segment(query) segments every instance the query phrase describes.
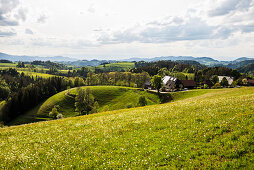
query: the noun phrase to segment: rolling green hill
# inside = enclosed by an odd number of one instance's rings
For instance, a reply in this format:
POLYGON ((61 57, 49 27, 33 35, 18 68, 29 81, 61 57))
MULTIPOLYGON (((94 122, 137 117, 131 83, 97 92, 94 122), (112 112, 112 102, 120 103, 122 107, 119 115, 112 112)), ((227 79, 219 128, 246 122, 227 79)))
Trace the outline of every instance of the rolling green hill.
POLYGON ((250 88, 242 88, 211 90, 203 95, 164 104, 106 112, 95 114, 77 117, 4 128, 0 129, 0 169, 51 169, 55 168, 74 169, 83 169, 106 168, 111 169, 126 168, 138 169, 142 168, 146 169, 150 168, 201 169, 252 169, 254 162, 254 134, 253 130, 254 126, 254 87, 250 88))
MULTIPOLYGON (((99 104, 98 112, 104 111, 115 110, 134 107, 138 106, 138 101, 140 96, 145 96, 147 100, 147 104, 149 105, 161 103, 159 98, 156 94, 148 93, 149 92, 139 90, 139 89, 123 87, 115 86, 91 86, 89 87, 82 87, 83 89, 88 88, 90 88, 91 91, 96 100, 99 104)), ((75 116, 79 114, 80 113, 75 112, 75 106, 74 108, 75 98, 72 96, 77 94, 77 88, 67 90, 59 93, 51 97, 47 100, 45 102, 40 108, 37 114, 39 116, 47 116, 48 114, 55 105, 59 105, 60 107, 60 113, 61 113, 66 117, 75 116)))

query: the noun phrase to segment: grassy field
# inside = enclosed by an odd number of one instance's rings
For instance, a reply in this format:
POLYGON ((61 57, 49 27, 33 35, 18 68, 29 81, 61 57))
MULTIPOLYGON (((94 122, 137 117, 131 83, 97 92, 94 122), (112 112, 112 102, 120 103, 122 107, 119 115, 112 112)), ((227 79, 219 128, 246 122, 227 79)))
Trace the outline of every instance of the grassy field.
MULTIPOLYGON (((138 104, 139 97, 143 95, 144 96, 146 97, 148 105, 157 104, 161 101, 160 100, 159 98, 156 94, 152 94, 147 92, 132 88, 115 86, 93 86, 89 87, 96 100, 99 104, 98 112, 105 111, 113 110, 122 109, 130 107, 136 107, 138 104)), ((75 100, 72 96, 68 95, 68 93, 76 95, 77 88, 75 89, 67 90, 59 93, 53 96, 47 100, 46 101, 40 108, 37 114, 39 116, 44 116, 48 115, 48 114, 55 105, 59 105, 60 107, 60 113, 61 113, 66 117, 75 116, 79 114, 80 113, 75 112, 75 108, 74 106, 75 100)), ((84 89, 88 87, 82 87, 84 89)))
POLYGON ((107 70, 111 69, 113 72, 113 70, 118 71, 125 70, 125 71, 135 67, 135 63, 129 62, 118 62, 120 63, 115 63, 105 64, 105 67, 102 65, 95 67, 98 68, 99 68, 103 70, 107 70))
POLYGON ((122 168, 145 169, 151 168, 202 169, 252 169, 254 164, 254 114, 254 88, 236 88, 232 89, 227 89, 211 90, 203 95, 176 101, 171 103, 99 113, 90 115, 18 126, 4 128, 0 129, 0 169, 51 169, 55 168, 72 169, 88 169, 103 168, 114 169, 122 168))
POLYGON ((0 68, 9 67, 16 67, 17 65, 17 63, 0 63, 0 68))
POLYGON ((40 73, 28 71, 17 71, 20 73, 22 73, 23 72, 25 75, 33 77, 31 76, 35 77, 37 76, 40 77, 45 78, 54 77, 55 75, 48 74, 44 73, 40 73))

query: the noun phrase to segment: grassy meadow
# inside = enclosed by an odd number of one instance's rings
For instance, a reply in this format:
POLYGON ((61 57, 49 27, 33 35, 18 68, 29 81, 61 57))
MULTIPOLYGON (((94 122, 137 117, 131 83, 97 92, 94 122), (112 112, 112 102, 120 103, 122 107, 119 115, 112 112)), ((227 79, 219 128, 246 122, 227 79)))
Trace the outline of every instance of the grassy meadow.
POLYGON ((89 115, 63 119, 3 128, 0 129, 0 169, 50 169, 59 168, 67 169, 122 168, 126 169, 129 168, 138 169, 159 168, 168 169, 173 168, 180 169, 184 168, 189 169, 252 169, 254 164, 254 128, 254 87, 249 88, 239 88, 210 90, 202 95, 198 95, 190 98, 182 97, 182 99, 169 103, 136 108, 111 111, 89 115))
POLYGON ((99 69, 105 70, 112 69, 117 71, 124 70, 126 71, 130 69, 135 67, 135 63, 131 62, 119 62, 115 63, 105 64, 105 68, 104 65, 97 66, 96 68, 101 68, 99 69))
POLYGON ((40 73, 28 71, 18 71, 19 73, 23 73, 22 72, 26 75, 31 77, 35 77, 38 76, 36 77, 48 78, 56 76, 54 75, 44 73, 40 73))

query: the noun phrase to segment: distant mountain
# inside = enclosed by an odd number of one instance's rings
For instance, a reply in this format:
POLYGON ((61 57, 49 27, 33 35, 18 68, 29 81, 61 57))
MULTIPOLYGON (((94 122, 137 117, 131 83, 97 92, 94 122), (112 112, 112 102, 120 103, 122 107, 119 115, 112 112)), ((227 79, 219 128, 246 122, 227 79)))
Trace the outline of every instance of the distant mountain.
POLYGON ((250 75, 253 75, 254 77, 254 63, 250 63, 242 67, 238 67, 237 70, 242 73, 246 73, 250 75))
POLYGON ((229 68, 235 69, 246 66, 249 64, 253 64, 254 63, 254 59, 250 60, 245 60, 241 61, 243 60, 237 60, 241 62, 235 62, 236 60, 226 66, 229 68))
POLYGON ((220 61, 212 59, 213 58, 205 57, 199 57, 195 58, 197 57, 187 56, 161 56, 163 57, 147 58, 133 58, 123 60, 125 61, 143 61, 152 62, 162 60, 169 60, 174 61, 183 60, 187 60, 196 61, 200 63, 200 64, 209 65, 209 66, 212 65, 219 64, 220 62, 220 61))
POLYGON ((29 62, 37 60, 46 61, 50 60, 51 61, 58 61, 56 62, 63 61, 75 61, 79 59, 77 59, 66 57, 58 56, 50 57, 46 57, 30 56, 21 56, 11 55, 3 53, 0 53, 0 59, 2 59, 9 60, 14 62, 15 61, 22 61, 26 62, 25 61, 29 62))
MULTIPOLYGON (((29 62, 37 60, 46 61, 50 60, 51 61, 59 62, 65 64, 73 65, 78 66, 97 66, 105 62, 108 62, 113 63, 119 61, 125 61, 129 62, 136 61, 136 62, 140 61, 153 62, 161 60, 166 60, 177 61, 181 60, 182 61, 195 61, 200 63, 201 64, 211 67, 218 66, 222 66, 232 68, 238 68, 233 65, 235 64, 246 61, 254 60, 254 58, 242 57, 232 61, 219 61, 209 57, 202 57, 182 56, 165 56, 150 58, 133 58, 117 60, 79 60, 74 58, 68 57, 59 56, 49 57, 28 56, 19 56, 11 55, 3 53, 0 53, 0 60, 2 59, 6 60, 15 61, 25 61, 29 62)), ((244 64, 240 66, 240 67, 244 66, 244 64)))
POLYGON ((254 58, 242 57, 240 58, 239 58, 233 61, 234 62, 239 62, 249 60, 254 60, 254 58))

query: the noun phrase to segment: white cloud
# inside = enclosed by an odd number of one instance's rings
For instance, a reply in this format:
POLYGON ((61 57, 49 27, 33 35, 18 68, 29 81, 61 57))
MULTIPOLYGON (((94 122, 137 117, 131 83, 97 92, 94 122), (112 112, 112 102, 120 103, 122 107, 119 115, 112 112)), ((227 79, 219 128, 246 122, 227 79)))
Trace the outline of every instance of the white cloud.
POLYGON ((33 31, 30 29, 26 28, 25 33, 28 34, 33 34, 33 31))
POLYGON ((37 23, 45 23, 47 18, 48 17, 44 14, 43 14, 39 16, 37 20, 37 23))

